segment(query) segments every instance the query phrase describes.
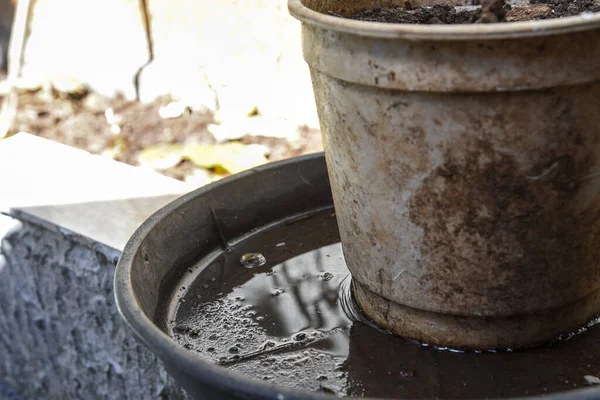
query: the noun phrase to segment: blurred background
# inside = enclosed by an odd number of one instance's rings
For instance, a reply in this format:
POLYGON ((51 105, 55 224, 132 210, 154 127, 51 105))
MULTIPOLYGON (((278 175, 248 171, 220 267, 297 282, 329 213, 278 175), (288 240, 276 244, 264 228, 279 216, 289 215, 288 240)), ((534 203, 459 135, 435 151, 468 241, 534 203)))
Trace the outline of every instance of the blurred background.
MULTIPOLYGON (((24 131, 127 163, 151 169, 197 186, 263 163, 322 150, 321 140, 308 68, 302 58, 300 42, 300 23, 287 14, 287 0, 222 0, 215 2, 192 0, 0 0, 0 49, 2 113, 0 117, 0 139, 24 131)), ((36 163, 35 159, 22 161, 36 163)))

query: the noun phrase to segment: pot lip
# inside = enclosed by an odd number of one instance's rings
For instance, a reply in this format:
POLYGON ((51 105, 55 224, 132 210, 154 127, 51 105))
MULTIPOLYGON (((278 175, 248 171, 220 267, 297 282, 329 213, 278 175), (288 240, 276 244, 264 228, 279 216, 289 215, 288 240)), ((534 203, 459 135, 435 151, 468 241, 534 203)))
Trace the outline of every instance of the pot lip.
POLYGON ((484 24, 438 25, 397 24, 346 19, 324 14, 313 10, 305 6, 301 0, 288 0, 288 9, 292 16, 309 25, 338 32, 353 34, 365 37, 393 39, 449 41, 458 40, 477 40, 510 39, 545 36, 563 34, 600 28, 600 12, 554 19, 484 24))
POLYGON ((184 204, 194 201, 219 187, 231 184, 249 175, 268 171, 284 165, 315 161, 324 158, 323 152, 275 162, 236 174, 200 188, 182 196, 153 213, 134 233, 126 245, 117 264, 114 275, 114 295, 119 313, 136 336, 162 361, 169 360, 166 364, 177 365, 177 370, 192 376, 201 376, 206 385, 218 388, 232 394, 248 395, 266 399, 279 400, 305 399, 310 400, 329 400, 331 396, 306 392, 262 382, 201 359, 192 352, 182 347, 155 325, 144 312, 134 293, 131 277, 133 261, 143 242, 151 232, 164 217, 176 211, 184 204))
MULTIPOLYGON (((184 374, 195 376, 202 376, 202 380, 208 386, 215 387, 242 398, 249 396, 271 400, 331 400, 332 396, 278 386, 247 377, 202 359, 193 352, 182 347, 158 327, 143 311, 135 296, 131 279, 131 272, 133 261, 142 244, 150 233, 165 216, 177 211, 182 205, 198 199, 219 187, 231 184, 252 174, 270 171, 289 164, 312 163, 323 159, 325 155, 321 152, 275 162, 237 174, 200 188, 186 194, 163 207, 150 216, 135 232, 126 245, 117 264, 114 275, 114 294, 118 311, 134 334, 162 361, 169 360, 168 365, 177 365, 177 370, 184 374)), ((543 396, 544 400, 590 400, 597 399, 600 392, 600 387, 593 386, 543 396)), ((542 396, 513 397, 513 400, 541 400, 542 396)), ((364 398, 364 400, 384 400, 381 398, 364 398)))

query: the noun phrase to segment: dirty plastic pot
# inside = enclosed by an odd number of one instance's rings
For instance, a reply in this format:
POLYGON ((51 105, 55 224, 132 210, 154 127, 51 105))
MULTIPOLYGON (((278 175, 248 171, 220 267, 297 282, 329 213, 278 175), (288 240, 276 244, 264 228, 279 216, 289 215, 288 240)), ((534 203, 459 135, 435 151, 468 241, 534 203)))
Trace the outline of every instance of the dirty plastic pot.
POLYGON ((289 0, 290 12, 302 22, 304 60, 309 64, 324 141, 327 163, 346 261, 354 279, 354 294, 363 311, 374 321, 397 334, 441 346, 482 349, 518 348, 540 344, 583 326, 600 311, 600 111, 600 14, 550 20, 491 24, 425 26, 356 21, 325 14, 331 11, 345 17, 381 1, 289 0))

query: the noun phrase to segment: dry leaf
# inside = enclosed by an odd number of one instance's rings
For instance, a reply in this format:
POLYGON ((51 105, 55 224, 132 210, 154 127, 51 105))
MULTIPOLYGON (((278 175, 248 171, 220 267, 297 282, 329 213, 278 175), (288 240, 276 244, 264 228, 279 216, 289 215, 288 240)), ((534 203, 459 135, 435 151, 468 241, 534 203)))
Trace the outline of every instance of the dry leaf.
POLYGON ((230 143, 211 145, 186 145, 183 151, 183 156, 188 159, 196 165, 205 168, 213 168, 217 169, 221 168, 229 173, 234 174, 269 162, 265 155, 269 152, 267 147, 255 144, 247 145, 237 142, 228 142, 230 143))
POLYGON ((233 174, 267 163, 266 155, 269 151, 267 147, 255 144, 247 145, 237 142, 230 142, 225 144, 205 145, 190 144, 186 145, 178 144, 164 144, 146 148, 139 153, 138 158, 140 165, 148 166, 156 170, 164 170, 177 165, 182 159, 187 159, 200 168, 213 169, 216 174, 220 175, 233 174))
POLYGON ((163 144, 149 147, 141 151, 138 156, 138 161, 140 165, 150 167, 156 170, 165 170, 178 164, 182 159, 184 146, 180 144, 163 144))
POLYGON ((177 118, 182 116, 189 111, 189 107, 184 103, 180 101, 174 101, 164 106, 160 107, 159 112, 160 117, 164 119, 170 119, 177 118))
POLYGON ((293 123, 284 119, 258 116, 254 117, 233 119, 222 123, 220 125, 214 124, 209 125, 208 129, 213 135, 218 142, 239 139, 247 135, 254 136, 260 136, 286 139, 291 142, 297 141, 299 137, 298 127, 293 123))

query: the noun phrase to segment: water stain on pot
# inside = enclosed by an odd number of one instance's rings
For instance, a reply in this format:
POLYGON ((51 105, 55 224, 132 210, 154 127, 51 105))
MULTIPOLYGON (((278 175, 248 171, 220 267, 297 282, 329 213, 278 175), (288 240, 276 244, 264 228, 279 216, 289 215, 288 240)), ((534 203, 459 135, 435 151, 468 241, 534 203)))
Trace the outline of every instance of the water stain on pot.
POLYGON ((469 398, 521 396, 564 391, 593 384, 591 377, 600 376, 600 327, 594 325, 586 332, 552 346, 511 353, 471 353, 445 351, 391 335, 365 320, 353 303, 350 293, 350 282, 344 261, 334 215, 328 210, 292 223, 284 223, 240 241, 227 252, 215 253, 209 262, 201 262, 182 279, 166 312, 168 333, 178 342, 201 358, 253 378, 303 390, 341 396, 403 398, 469 398), (261 254, 269 261, 268 265, 247 269, 240 264, 240 256, 251 253, 261 254), (277 297, 271 294, 279 289, 283 290, 277 297))

